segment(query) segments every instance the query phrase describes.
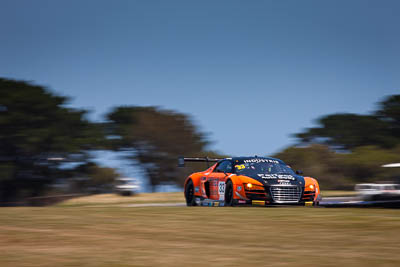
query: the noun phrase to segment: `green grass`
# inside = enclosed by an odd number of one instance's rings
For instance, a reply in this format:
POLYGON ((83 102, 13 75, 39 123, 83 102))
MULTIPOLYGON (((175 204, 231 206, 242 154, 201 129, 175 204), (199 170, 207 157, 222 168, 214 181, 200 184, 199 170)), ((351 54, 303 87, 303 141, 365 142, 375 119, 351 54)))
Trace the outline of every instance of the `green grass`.
POLYGON ((291 208, 239 207, 234 208, 222 207, 152 207, 138 208, 79 206, 58 206, 41 208, 0 208, 0 266, 169 266, 378 266, 398 266, 400 261, 400 210, 368 209, 336 209, 299 207, 291 208))

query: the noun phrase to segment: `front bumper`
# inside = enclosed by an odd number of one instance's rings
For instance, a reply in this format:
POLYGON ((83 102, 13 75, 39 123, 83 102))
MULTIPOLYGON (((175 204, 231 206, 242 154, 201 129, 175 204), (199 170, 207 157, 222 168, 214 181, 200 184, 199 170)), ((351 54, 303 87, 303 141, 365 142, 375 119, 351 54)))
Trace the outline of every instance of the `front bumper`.
POLYGON ((306 201, 290 202, 282 203, 272 202, 264 200, 235 200, 235 205, 240 206, 240 205, 249 206, 312 206, 316 205, 316 202, 310 201, 306 201))
POLYGON ((304 190, 304 187, 297 185, 281 185, 277 185, 265 186, 263 190, 245 190, 245 194, 240 194, 245 196, 245 198, 237 199, 237 204, 256 205, 307 205, 304 203, 311 203, 315 202, 315 191, 304 190))

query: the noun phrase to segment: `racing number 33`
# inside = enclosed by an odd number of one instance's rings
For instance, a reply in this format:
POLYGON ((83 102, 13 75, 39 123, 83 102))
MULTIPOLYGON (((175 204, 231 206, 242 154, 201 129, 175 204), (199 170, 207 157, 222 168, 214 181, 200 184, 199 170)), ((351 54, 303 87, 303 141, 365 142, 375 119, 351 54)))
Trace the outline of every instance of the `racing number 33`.
POLYGON ((225 196, 225 182, 220 181, 218 185, 218 189, 219 197, 220 200, 224 200, 225 196))

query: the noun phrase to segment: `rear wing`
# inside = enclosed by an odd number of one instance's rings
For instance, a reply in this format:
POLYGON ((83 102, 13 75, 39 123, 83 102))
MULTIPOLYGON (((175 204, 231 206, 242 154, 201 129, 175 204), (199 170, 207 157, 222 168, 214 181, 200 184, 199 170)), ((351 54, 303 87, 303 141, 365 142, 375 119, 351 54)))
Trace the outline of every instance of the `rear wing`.
POLYGON ((178 167, 183 167, 185 166, 185 162, 206 162, 208 167, 209 167, 209 162, 217 162, 223 159, 217 159, 205 157, 190 158, 188 157, 179 157, 178 160, 178 167))

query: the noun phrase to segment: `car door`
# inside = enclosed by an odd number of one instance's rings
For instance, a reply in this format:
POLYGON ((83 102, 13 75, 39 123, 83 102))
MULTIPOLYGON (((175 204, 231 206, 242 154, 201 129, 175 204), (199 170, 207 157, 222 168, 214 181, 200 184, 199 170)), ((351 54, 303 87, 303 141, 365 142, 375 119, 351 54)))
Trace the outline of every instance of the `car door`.
POLYGON ((225 197, 225 183, 227 178, 232 172, 232 162, 228 160, 224 160, 219 163, 215 168, 213 172, 209 174, 207 181, 209 182, 208 187, 209 185, 209 198, 215 200, 219 200, 223 201, 225 197))

